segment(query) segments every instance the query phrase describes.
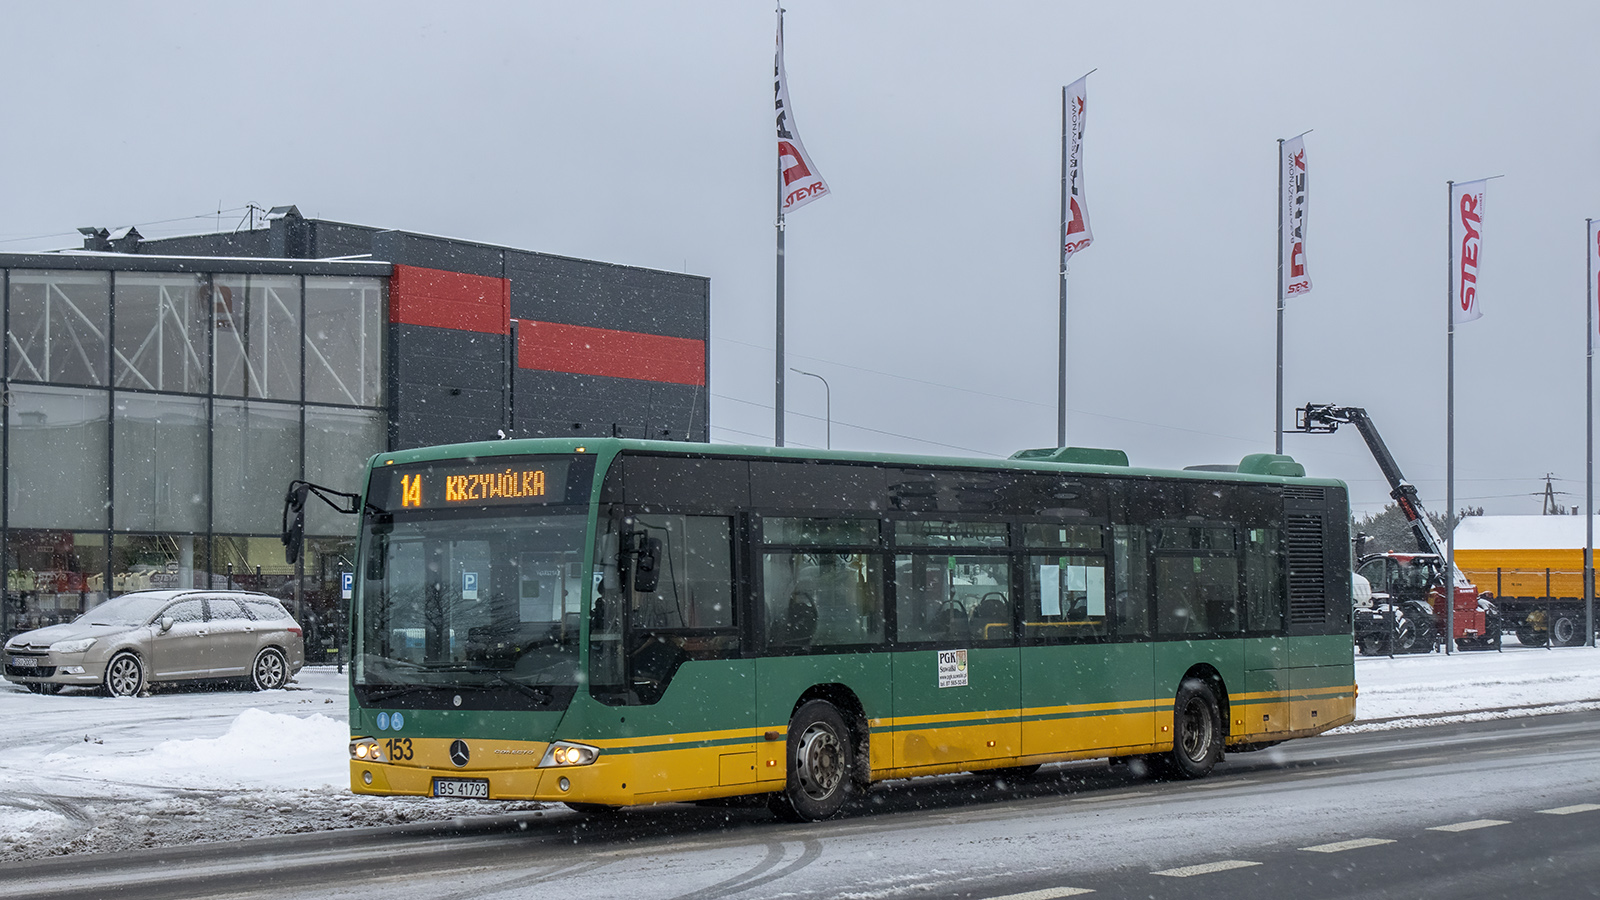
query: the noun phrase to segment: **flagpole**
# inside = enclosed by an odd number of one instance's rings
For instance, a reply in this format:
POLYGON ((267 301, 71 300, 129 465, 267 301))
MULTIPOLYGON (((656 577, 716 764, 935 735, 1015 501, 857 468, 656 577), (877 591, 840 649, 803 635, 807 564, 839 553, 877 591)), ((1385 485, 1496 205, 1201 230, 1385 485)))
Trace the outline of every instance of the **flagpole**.
MULTIPOLYGON (((785 337, 784 333, 785 315, 785 221, 783 211, 783 166, 781 155, 776 161, 776 281, 775 304, 776 335, 775 372, 775 428, 774 447, 785 446, 784 428, 785 420, 785 337)), ((777 8, 778 24, 778 44, 782 46, 782 8, 780 4, 777 8)))
POLYGON ((1278 189, 1275 202, 1278 215, 1277 242, 1277 261, 1276 362, 1275 452, 1278 456, 1283 454, 1283 406, 1284 337, 1283 246, 1283 215, 1284 181, 1283 149, 1284 139, 1277 139, 1277 149, 1278 189))
POLYGON ((1067 395, 1067 267, 1065 250, 1068 222, 1068 107, 1067 86, 1062 87, 1062 128, 1060 237, 1057 247, 1058 256, 1061 260, 1059 272, 1058 351, 1058 412, 1057 447, 1066 447, 1067 395))
POLYGON ((1446 629, 1444 643, 1446 655, 1453 653, 1455 583, 1454 548, 1455 507, 1454 494, 1454 308, 1455 301, 1454 284, 1454 236, 1453 181, 1447 181, 1447 366, 1447 504, 1445 521, 1447 528, 1445 583, 1446 629))
POLYGON ((776 223, 776 304, 775 436, 774 447, 785 446, 784 429, 785 409, 784 405, 785 385, 784 323, 785 317, 784 297, 785 279, 785 227, 784 218, 780 209, 776 223))
POLYGON ((1594 481, 1593 364, 1596 327, 1594 320, 1595 308, 1594 288, 1595 278, 1593 263, 1595 253, 1594 244, 1593 218, 1586 218, 1586 271, 1587 275, 1586 330, 1586 500, 1585 508, 1586 540, 1584 560, 1585 626, 1585 646, 1595 647, 1594 596, 1594 562, 1593 558, 1594 538, 1594 481))

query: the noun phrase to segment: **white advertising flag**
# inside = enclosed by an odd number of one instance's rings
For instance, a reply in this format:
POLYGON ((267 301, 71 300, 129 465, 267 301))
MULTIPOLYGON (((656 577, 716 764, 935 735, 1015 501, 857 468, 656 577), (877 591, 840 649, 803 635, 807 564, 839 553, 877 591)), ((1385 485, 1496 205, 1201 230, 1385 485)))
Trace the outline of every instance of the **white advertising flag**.
POLYGON ((1451 226, 1454 235, 1452 248, 1455 258, 1450 274, 1452 281, 1452 301, 1451 322, 1457 324, 1476 320, 1482 316, 1478 286, 1481 263, 1481 249, 1486 180, 1453 184, 1451 195, 1451 226))
POLYGON ((1067 263, 1073 254, 1089 247, 1092 242, 1092 233, 1088 219, 1082 169, 1082 140, 1085 122, 1086 104, 1086 75, 1065 89, 1065 128, 1067 141, 1065 165, 1065 242, 1063 248, 1063 266, 1067 263))
POLYGON ((782 183, 780 189, 780 212, 785 213, 795 210, 828 193, 829 188, 808 155, 797 133, 788 94, 783 57, 783 40, 782 15, 780 11, 778 21, 777 44, 775 63, 775 98, 779 169, 782 183))
MULTIPOLYGON (((1600 303, 1600 289, 1596 289, 1600 282, 1600 220, 1594 220, 1589 223, 1588 246, 1588 267, 1590 283, 1589 288, 1590 293, 1589 300, 1591 304, 1600 303)), ((1600 314, 1592 307, 1590 317, 1589 346, 1591 350, 1600 349, 1600 314)))
POLYGON ((1307 171, 1304 137, 1300 136, 1282 143, 1281 170, 1282 195, 1280 199, 1280 229, 1281 233, 1280 264, 1283 270, 1281 299, 1310 292, 1311 286, 1306 263, 1305 245, 1307 218, 1307 171))

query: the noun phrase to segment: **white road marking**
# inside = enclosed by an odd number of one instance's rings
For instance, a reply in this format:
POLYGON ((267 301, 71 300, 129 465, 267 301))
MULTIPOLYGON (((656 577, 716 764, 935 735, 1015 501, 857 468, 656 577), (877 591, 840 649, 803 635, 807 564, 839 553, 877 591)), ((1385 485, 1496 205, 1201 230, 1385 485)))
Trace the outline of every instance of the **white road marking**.
POLYGON ((1363 838, 1349 840, 1307 847, 1298 848, 1303 851, 1326 853, 1331 853, 1395 843, 1392 839, 1363 838))
POLYGON ((1055 900, 1061 898, 1093 893, 1093 889, 1088 889, 1069 887, 1044 889, 995 897, 987 900, 1055 900))
POLYGON ((1586 803, 1549 809, 1538 811, 1541 813, 1555 815, 1567 815, 1576 813, 1600 810, 1600 804, 1586 803))
POLYGON ((1510 824, 1507 820, 1479 819, 1454 824, 1430 827, 1428 830, 1448 832, 1461 832, 1496 826, 1510 824))
POLYGON ((1262 865, 1258 862, 1238 860, 1224 860, 1216 862, 1153 872, 1154 875, 1180 878, 1262 865))

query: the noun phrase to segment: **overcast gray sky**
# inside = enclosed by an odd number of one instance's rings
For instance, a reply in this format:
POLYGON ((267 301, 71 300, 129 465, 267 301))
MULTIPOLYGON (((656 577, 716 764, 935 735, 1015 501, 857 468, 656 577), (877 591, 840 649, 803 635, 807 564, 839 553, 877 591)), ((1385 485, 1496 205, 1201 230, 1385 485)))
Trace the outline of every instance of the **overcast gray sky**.
MULTIPOLYGON (((1600 6, 1589 3, 872 3, 790 0, 786 55, 795 124, 833 193, 789 217, 788 359, 832 382, 834 447, 995 456, 1054 443, 1060 88, 1091 68, 1084 176, 1096 243, 1072 261, 1069 444, 1125 448, 1135 465, 1222 463, 1273 447, 1276 140, 1309 129, 1311 295, 1290 302, 1285 405, 1315 401, 1368 407, 1430 508, 1445 508, 1446 180, 1506 174, 1489 186, 1481 281, 1484 318, 1457 332, 1457 500, 1499 513, 1537 513, 1545 472, 1579 504, 1584 490, 1584 216, 1599 216, 1600 113, 1588 95, 1600 6)), ((7 4, 0 81, 7 113, 0 145, 0 250, 74 246, 76 226, 138 224, 147 236, 215 228, 217 217, 153 224, 245 205, 297 204, 305 214, 705 275, 712 279, 712 437, 722 443, 772 440, 774 146, 771 76, 774 12, 764 3, 385 4, 7 4)), ((1355 433, 1287 438, 1285 447, 1314 473, 1349 480, 1358 512, 1380 508, 1388 492, 1355 433)), ((788 390, 790 444, 820 446, 824 438, 822 385, 796 375, 788 390)))

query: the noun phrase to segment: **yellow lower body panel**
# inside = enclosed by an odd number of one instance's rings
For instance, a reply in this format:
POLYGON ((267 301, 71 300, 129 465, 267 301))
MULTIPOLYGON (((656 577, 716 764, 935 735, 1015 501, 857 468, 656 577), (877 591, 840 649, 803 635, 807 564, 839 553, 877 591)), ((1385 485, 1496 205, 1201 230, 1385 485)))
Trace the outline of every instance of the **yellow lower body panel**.
MULTIPOLYGON (((537 768, 547 746, 540 742, 470 741, 470 759, 464 767, 454 765, 447 740, 413 740, 413 759, 403 761, 351 761, 351 789, 360 794, 434 796, 434 779, 487 779, 490 799, 589 803, 621 806, 698 800, 780 791, 786 783, 786 728, 780 727, 605 741, 568 738, 600 747, 600 756, 592 765, 537 768)), ((1024 717, 1042 717, 1022 723, 1024 753, 1011 741, 1004 748, 990 747, 988 741, 1002 742, 991 727, 951 721, 898 723, 890 719, 872 720, 869 740, 872 781, 1098 758, 1168 752, 1172 747, 1172 709, 1153 703, 1149 707, 1113 715, 1092 707, 1021 710, 1024 717)), ((1303 695, 1236 695, 1230 698, 1227 744, 1241 745, 1314 735, 1355 720, 1354 687, 1315 690, 1303 695)))

